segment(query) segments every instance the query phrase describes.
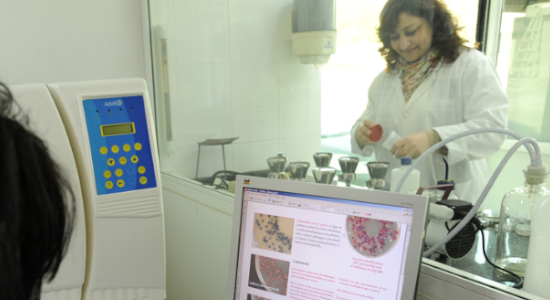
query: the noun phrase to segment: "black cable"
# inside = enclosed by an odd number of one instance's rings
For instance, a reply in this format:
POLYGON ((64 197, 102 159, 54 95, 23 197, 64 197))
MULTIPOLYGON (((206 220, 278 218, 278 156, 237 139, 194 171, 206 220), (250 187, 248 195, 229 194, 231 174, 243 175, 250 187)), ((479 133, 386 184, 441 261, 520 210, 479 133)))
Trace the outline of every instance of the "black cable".
POLYGON ((445 165, 445 181, 448 181, 448 177, 449 167, 447 160, 446 161, 445 157, 442 157, 445 165))
POLYGON ((482 240, 483 244, 482 247, 485 258, 488 263, 493 266, 493 267, 508 273, 515 277, 519 281, 512 287, 519 289, 523 287, 523 282, 524 284, 523 278, 513 272, 510 271, 496 265, 490 261, 486 253, 485 248, 485 239, 483 230, 481 230, 482 240))
POLYGON ((229 189, 229 185, 228 184, 225 180, 226 179, 228 175, 233 175, 238 176, 236 175, 241 175, 241 173, 233 171, 226 170, 222 170, 214 173, 211 178, 212 186, 217 189, 223 189, 227 190, 229 189), (220 184, 216 185, 214 185, 215 180, 218 174, 224 174, 223 178, 221 180, 220 184))
POLYGON ((472 223, 476 226, 477 230, 476 233, 478 232, 477 231, 481 231, 482 241, 482 248, 484 256, 486 260, 489 264, 495 268, 503 271, 510 274, 515 277, 518 281, 513 287, 519 289, 523 287, 523 278, 513 272, 496 265, 489 259, 486 253, 485 246, 485 238, 483 230, 485 227, 482 225, 480 220, 475 216, 471 219, 471 223, 472 223))
MULTIPOLYGON (((227 174, 233 175, 242 175, 241 173, 233 171, 227 170, 222 170, 215 172, 211 177, 212 182, 214 181, 217 175, 222 174, 226 174, 225 176, 227 176, 227 174)), ((225 180, 225 177, 224 178, 225 180)))

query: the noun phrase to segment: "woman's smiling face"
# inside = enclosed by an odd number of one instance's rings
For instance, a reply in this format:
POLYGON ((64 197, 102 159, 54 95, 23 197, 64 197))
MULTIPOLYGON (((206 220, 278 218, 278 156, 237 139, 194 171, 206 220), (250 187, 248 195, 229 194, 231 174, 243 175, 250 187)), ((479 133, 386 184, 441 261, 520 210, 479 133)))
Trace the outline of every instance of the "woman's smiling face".
POLYGON ((427 23, 425 19, 413 16, 408 13, 401 13, 399 16, 399 20, 394 33, 390 35, 390 39, 391 47, 408 62, 415 62, 424 56, 431 48, 432 36, 433 32, 431 27, 427 23))

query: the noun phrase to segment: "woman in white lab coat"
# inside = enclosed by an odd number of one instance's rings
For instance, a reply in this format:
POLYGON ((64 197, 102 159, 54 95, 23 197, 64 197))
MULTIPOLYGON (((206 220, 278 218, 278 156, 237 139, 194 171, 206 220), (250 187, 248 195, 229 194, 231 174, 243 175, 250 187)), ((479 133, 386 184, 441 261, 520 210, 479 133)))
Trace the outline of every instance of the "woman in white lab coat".
MULTIPOLYGON (((463 46, 465 42, 457 33, 457 23, 441 0, 388 0, 381 14, 378 35, 384 46, 379 50, 387 63, 387 68, 376 77, 369 88, 367 108, 351 129, 352 152, 368 156, 374 152, 377 161, 390 162, 390 170, 400 165, 400 156, 411 156, 414 160, 437 142, 458 133, 477 128, 506 127, 509 104, 492 63, 480 51, 463 46), (370 139, 371 129, 374 124, 381 124, 384 136, 377 143, 370 139), (381 146, 393 130, 403 138, 394 143, 390 150, 381 146)), ((499 150, 505 138, 498 134, 480 134, 457 140, 448 144, 418 166, 421 175, 420 186, 424 187, 436 185, 437 181, 445 178, 445 165, 442 157, 445 156, 449 164, 449 179, 454 179, 457 196, 461 199, 473 202, 478 198, 488 179, 487 158, 499 150)), ((388 171, 387 179, 389 184, 390 175, 388 171)))

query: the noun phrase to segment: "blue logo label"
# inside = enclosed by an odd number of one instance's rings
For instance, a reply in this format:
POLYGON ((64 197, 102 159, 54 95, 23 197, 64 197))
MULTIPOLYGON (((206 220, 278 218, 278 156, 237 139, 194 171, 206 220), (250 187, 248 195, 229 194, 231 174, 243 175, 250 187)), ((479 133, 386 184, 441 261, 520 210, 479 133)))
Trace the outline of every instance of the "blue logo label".
POLYGON ((122 106, 123 102, 122 100, 116 100, 118 101, 106 102, 105 101, 104 106, 122 106))

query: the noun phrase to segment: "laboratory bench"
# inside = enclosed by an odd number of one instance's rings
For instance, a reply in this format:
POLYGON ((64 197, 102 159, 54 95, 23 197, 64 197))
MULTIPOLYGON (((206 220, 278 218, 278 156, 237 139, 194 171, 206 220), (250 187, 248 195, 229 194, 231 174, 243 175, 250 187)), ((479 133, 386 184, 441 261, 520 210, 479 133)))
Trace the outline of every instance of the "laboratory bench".
MULTIPOLYGON (((475 243, 470 251, 463 258, 456 260, 445 258, 442 255, 438 258, 433 260, 445 263, 450 266, 476 275, 481 277, 501 283, 512 287, 518 280, 510 274, 497 269, 487 262, 483 253, 483 249, 481 231, 478 231, 476 235, 475 243)), ((485 247, 486 253, 491 262, 495 262, 497 239, 498 234, 496 231, 494 226, 489 226, 483 230, 485 237, 485 247)), ((522 246, 526 249, 527 247, 528 239, 525 239, 527 245, 515 245, 518 246, 522 246)))

